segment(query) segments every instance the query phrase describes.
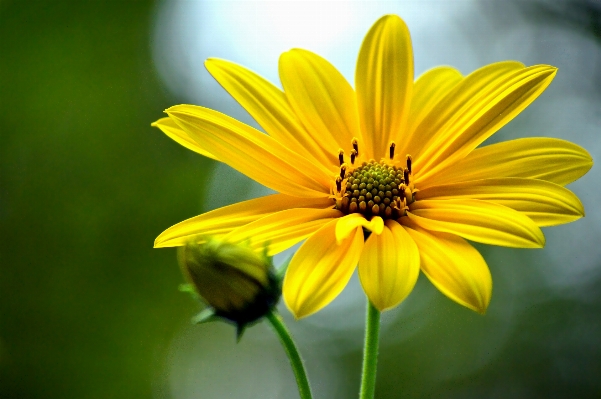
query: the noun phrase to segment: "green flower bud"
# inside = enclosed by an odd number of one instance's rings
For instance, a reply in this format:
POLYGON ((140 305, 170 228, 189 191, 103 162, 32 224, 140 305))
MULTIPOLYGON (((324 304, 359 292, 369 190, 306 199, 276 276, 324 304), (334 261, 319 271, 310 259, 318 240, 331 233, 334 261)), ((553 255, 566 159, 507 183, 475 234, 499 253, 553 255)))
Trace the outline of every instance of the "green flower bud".
POLYGON ((235 244, 212 238, 201 244, 190 243, 181 249, 179 254, 180 266, 185 277, 202 299, 213 308, 214 315, 229 320, 237 325, 239 334, 248 324, 256 321, 266 315, 277 303, 281 295, 281 290, 279 282, 275 275, 270 259, 264 254, 257 253, 244 244, 235 244))

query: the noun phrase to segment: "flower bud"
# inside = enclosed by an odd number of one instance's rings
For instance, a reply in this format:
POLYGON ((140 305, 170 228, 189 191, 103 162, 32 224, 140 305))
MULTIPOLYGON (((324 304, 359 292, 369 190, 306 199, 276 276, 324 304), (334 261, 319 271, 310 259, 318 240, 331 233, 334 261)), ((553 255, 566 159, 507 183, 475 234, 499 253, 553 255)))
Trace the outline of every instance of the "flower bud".
POLYGON ((266 315, 277 303, 281 294, 280 284, 275 276, 270 259, 265 254, 260 254, 243 244, 235 244, 209 237, 203 244, 191 243, 182 248, 179 254, 181 270, 188 281, 203 300, 213 308, 215 316, 221 317, 235 323, 240 334, 244 327, 266 315))

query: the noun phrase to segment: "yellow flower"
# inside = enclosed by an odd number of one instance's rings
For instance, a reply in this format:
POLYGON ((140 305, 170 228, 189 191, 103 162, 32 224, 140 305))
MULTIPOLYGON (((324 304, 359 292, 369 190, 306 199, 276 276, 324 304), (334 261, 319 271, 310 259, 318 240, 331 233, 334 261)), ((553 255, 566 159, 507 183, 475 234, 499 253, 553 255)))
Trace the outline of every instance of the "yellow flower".
POLYGON ((284 301, 297 318, 314 313, 332 301, 344 288, 357 265, 364 292, 379 310, 397 306, 411 291, 421 270, 440 291, 458 303, 483 314, 490 301, 492 286, 491 274, 482 256, 467 240, 509 247, 543 248, 545 240, 540 227, 570 222, 585 215, 581 202, 564 186, 584 175, 593 164, 590 155, 579 146, 563 140, 547 138, 528 138, 477 147, 525 108, 551 83, 557 68, 546 65, 525 66, 517 61, 504 61, 485 66, 464 77, 452 67, 438 67, 424 73, 414 82, 411 39, 405 23, 396 15, 386 15, 376 22, 364 39, 357 62, 354 90, 338 71, 322 57, 305 50, 293 49, 280 56, 279 70, 283 91, 244 67, 219 59, 206 60, 206 67, 216 80, 251 114, 267 134, 210 109, 189 105, 177 105, 166 110, 168 116, 152 124, 181 144, 201 154, 223 162, 279 193, 221 208, 181 222, 162 233, 155 241, 155 247, 179 246, 208 234, 221 236, 231 242, 248 240, 258 251, 269 242, 269 256, 307 239, 291 260, 283 284, 284 301))

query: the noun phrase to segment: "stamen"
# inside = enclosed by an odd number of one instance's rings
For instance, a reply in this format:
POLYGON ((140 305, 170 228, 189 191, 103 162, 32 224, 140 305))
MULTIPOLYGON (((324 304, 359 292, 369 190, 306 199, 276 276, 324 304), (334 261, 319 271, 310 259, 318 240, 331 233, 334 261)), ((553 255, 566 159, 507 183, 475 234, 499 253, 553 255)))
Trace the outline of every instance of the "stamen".
POLYGON ((340 165, 342 165, 344 162, 344 151, 341 149, 339 149, 339 154, 338 156, 340 165))
POLYGON ((357 151, 353 149, 351 152, 351 156, 350 154, 351 160, 351 164, 354 164, 357 154, 357 151))
POLYGON ((337 175, 336 181, 337 192, 341 193, 342 183, 343 178, 337 175))
POLYGON ((404 182, 408 185, 410 183, 409 180, 409 176, 410 172, 408 168, 405 168, 403 171, 404 182))
POLYGON ((358 140, 355 138, 353 138, 352 143, 353 148, 355 151, 357 156, 359 155, 358 144, 358 140))
POLYGON ((340 167, 340 178, 343 179, 345 177, 347 168, 346 164, 343 163, 340 167))
POLYGON ((407 154, 407 168, 410 174, 412 171, 412 158, 410 154, 407 154))
POLYGON ((396 145, 395 142, 391 142, 389 152, 389 156, 391 160, 394 158, 395 149, 396 145))

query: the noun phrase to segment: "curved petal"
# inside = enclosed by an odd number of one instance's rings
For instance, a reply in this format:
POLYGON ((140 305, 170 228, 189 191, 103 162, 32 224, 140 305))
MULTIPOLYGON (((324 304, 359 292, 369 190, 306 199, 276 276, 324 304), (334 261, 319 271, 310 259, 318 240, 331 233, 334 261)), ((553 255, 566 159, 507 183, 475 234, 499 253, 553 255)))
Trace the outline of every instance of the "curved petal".
POLYGON ((406 230, 418 246, 421 260, 421 269, 436 288, 449 298, 460 304, 481 314, 485 313, 491 298, 492 290, 492 280, 489 268, 480 253, 464 239, 451 234, 422 230, 415 226, 406 230))
POLYGON ((169 117, 165 117, 158 120, 150 125, 159 128, 164 133, 179 144, 191 150, 209 158, 216 159, 216 157, 210 153, 196 142, 169 117))
POLYGON ((293 196, 304 197, 323 197, 329 195, 330 177, 320 169, 301 156, 285 147, 277 141, 253 128, 225 115, 202 107, 187 105, 179 105, 170 108, 166 111, 171 118, 196 141, 223 162, 258 182, 276 191, 293 196))
POLYGON ((497 179, 487 179, 436 186, 421 190, 416 193, 417 200, 426 199, 444 200, 449 199, 474 199, 490 201, 511 208, 524 214, 534 221, 538 226, 548 226, 571 222, 584 216, 584 209, 578 197, 569 190, 556 184, 540 180, 516 178, 501 178, 497 179))
POLYGON ((384 222, 382 218, 378 216, 373 217, 369 222, 362 214, 357 213, 353 213, 343 217, 338 220, 335 231, 337 242, 340 242, 355 232, 358 226, 364 228, 378 235, 381 234, 384 227, 384 222))
POLYGON ((415 81, 413 91, 413 96, 411 104, 411 109, 408 118, 406 132, 397 143, 397 149, 402 156, 411 151, 409 144, 412 140, 412 134, 419 125, 424 119, 434 108, 463 78, 460 72, 454 68, 442 66, 434 68, 429 70, 423 74, 415 81))
POLYGON ((185 245, 188 241, 210 235, 223 235, 239 227, 247 224, 266 216, 286 209, 299 208, 327 209, 332 207, 332 200, 327 198, 320 198, 316 199, 291 197, 283 194, 276 194, 241 202, 214 210, 178 223, 166 230, 157 237, 154 244, 155 248, 180 246, 185 245))
POLYGON ((418 249, 414 241, 400 224, 392 220, 388 220, 381 234, 371 234, 365 243, 358 265, 359 277, 364 290, 372 304, 381 311, 397 306, 412 290, 418 278, 420 267, 420 257, 418 249))
POLYGON ((485 66, 471 73, 461 81, 440 101, 434 107, 416 128, 412 135, 408 151, 413 157, 415 167, 420 166, 420 156, 422 152, 427 150, 426 144, 433 140, 444 131, 445 126, 471 106, 482 90, 489 86, 496 86, 501 82, 505 81, 516 72, 524 68, 523 64, 513 61, 504 61, 485 66))
POLYGON ((350 85, 337 69, 320 56, 306 50, 298 49, 293 49, 282 54, 279 60, 279 69, 280 77, 284 91, 292 107, 316 142, 320 143, 330 160, 330 165, 338 165, 338 149, 345 149, 350 153, 353 138, 361 138, 360 134, 355 93, 350 85))
POLYGON ((340 243, 336 244, 335 231, 337 221, 333 220, 324 226, 309 238, 299 249, 290 262, 283 283, 283 297, 286 304, 296 318, 302 318, 318 311, 332 301, 346 286, 352 275, 363 248, 363 233, 361 228, 357 228, 354 233, 340 243))
POLYGON ((205 61, 205 66, 211 74, 249 113, 265 130, 269 135, 277 140, 285 146, 304 156, 316 160, 328 170, 331 166, 332 153, 325 156, 319 143, 307 132, 289 104, 285 94, 271 83, 255 73, 235 63, 219 59, 211 58, 205 61))
POLYGON ((407 119, 410 110, 413 87, 413 57, 411 40, 408 28, 402 19, 395 15, 385 15, 375 23, 367 34, 362 44, 358 58, 355 77, 355 84, 362 134, 372 158, 379 159, 387 155, 391 139, 400 142, 401 136, 405 130, 407 119))
POLYGON ((424 229, 455 234, 470 240, 487 244, 511 247, 536 248, 543 247, 545 242, 544 235, 538 226, 528 217, 510 208, 486 201, 466 199, 458 200, 423 200, 417 201, 410 205, 410 210, 407 214, 408 218, 416 225, 424 229))
POLYGON ((585 174, 593 165, 592 157, 585 149, 568 141, 552 138, 522 138, 494 144, 475 149, 462 160, 450 168, 445 169, 443 173, 439 173, 427 179, 416 179, 416 183, 420 188, 434 185, 491 178, 514 177, 530 178, 549 181, 561 185, 565 185, 576 180, 585 174))
POLYGON ((294 208, 281 211, 268 215, 250 223, 237 228, 225 236, 224 240, 231 242, 235 242, 248 241, 251 248, 258 249, 263 249, 266 245, 268 248, 268 255, 271 256, 289 248, 301 241, 331 220, 343 216, 342 212, 334 209, 326 209, 294 208))
POLYGON ((485 140, 516 116, 542 93, 551 82, 556 74, 557 68, 546 65, 536 65, 516 72, 507 80, 488 85, 470 101, 469 107, 461 109, 428 144, 426 149, 420 156, 424 160, 421 164, 423 175, 433 174, 439 171, 443 171, 450 165, 462 159, 485 140))

